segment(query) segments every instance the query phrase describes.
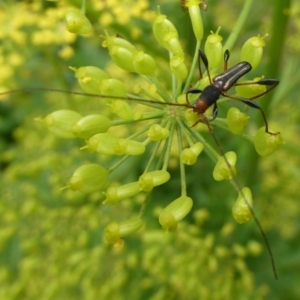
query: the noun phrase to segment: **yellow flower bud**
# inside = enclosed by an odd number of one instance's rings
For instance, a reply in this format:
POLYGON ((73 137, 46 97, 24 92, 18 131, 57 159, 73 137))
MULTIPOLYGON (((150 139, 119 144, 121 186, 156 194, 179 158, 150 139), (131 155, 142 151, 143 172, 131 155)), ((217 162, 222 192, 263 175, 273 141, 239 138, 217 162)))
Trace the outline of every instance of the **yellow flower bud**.
MULTIPOLYGON (((248 98, 250 98, 262 93, 263 93, 266 91, 266 87, 265 85, 252 83, 253 84, 242 85, 238 85, 234 87, 239 97, 248 98)), ((244 80, 246 81, 239 81, 239 83, 244 83, 255 82, 260 80, 264 78, 262 77, 255 77, 254 79, 250 81, 244 80)))
POLYGON ((108 171, 100 165, 94 164, 87 164, 77 168, 73 175, 68 182, 67 187, 74 191, 80 191, 86 193, 90 193, 101 190, 104 188, 107 183, 108 175, 108 171))
POLYGON ((112 100, 108 105, 110 108, 111 112, 115 114, 120 118, 123 120, 133 120, 135 115, 133 110, 131 106, 126 102, 121 100, 112 100))
POLYGON ((241 61, 246 61, 250 63, 252 67, 252 71, 253 70, 258 67, 261 61, 263 52, 263 47, 265 47, 265 43, 264 39, 267 35, 260 37, 259 35, 256 37, 252 37, 247 40, 243 46, 241 51, 241 55, 240 57, 241 61))
POLYGON ((128 235, 136 232, 142 227, 144 223, 143 222, 140 218, 133 218, 120 223, 113 222, 107 225, 105 229, 105 242, 112 244, 115 244, 119 242, 120 238, 124 237, 128 235))
POLYGON ((138 51, 134 53, 133 58, 133 65, 135 69, 136 72, 142 75, 150 76, 154 76, 154 74, 156 67, 155 61, 150 55, 146 54, 142 51, 138 51))
POLYGON ((227 113, 227 123, 228 127, 232 133, 237 134, 241 134, 244 128, 247 124, 250 117, 244 113, 239 110, 238 108, 233 107, 229 109, 227 113))
POLYGON ((185 5, 188 9, 191 20, 194 33, 197 40, 197 41, 201 41, 203 37, 203 24, 200 9, 200 0, 187 0, 185 5))
POLYGON ((238 197, 232 208, 232 213, 234 218, 237 223, 242 224, 248 222, 252 219, 253 216, 249 206, 252 208, 252 195, 251 191, 248 187, 244 187, 246 188, 243 188, 238 197))
POLYGON ((104 194, 105 194, 106 198, 104 202, 102 203, 107 204, 114 205, 120 201, 134 196, 138 194, 140 191, 139 182, 133 182, 117 187, 109 187, 104 194))
POLYGON ((117 46, 128 49, 132 53, 136 51, 136 50, 135 46, 123 38, 115 36, 110 36, 106 35, 108 36, 104 36, 105 41, 104 46, 107 46, 110 51, 114 46, 117 46))
POLYGON ((92 66, 85 66, 87 67, 74 68, 76 67, 71 67, 69 68, 75 72, 75 76, 78 80, 79 83, 81 87, 86 93, 95 94, 99 94, 101 91, 99 85, 100 82, 105 79, 108 79, 108 74, 100 68, 92 66))
MULTIPOLYGON (((103 95, 105 95, 117 97, 126 97, 127 93, 126 87, 124 83, 121 81, 117 79, 111 78, 106 78, 104 79, 99 81, 98 83, 99 89, 103 95)), ((108 103, 110 103, 114 101, 108 98, 108 103)))
POLYGON ((194 144, 189 148, 183 149, 182 153, 181 154, 181 160, 184 164, 191 165, 195 164, 197 160, 197 158, 202 151, 204 147, 204 145, 200 142, 194 144))
POLYGON ((177 79, 182 82, 185 80, 188 74, 188 70, 184 62, 184 60, 182 56, 178 56, 174 55, 170 60, 170 66, 171 70, 177 79))
POLYGON ((169 129, 167 128, 162 127, 158 124, 155 124, 151 125, 148 131, 148 137, 153 141, 159 141, 168 138, 170 133, 169 129))
POLYGON ((230 180, 236 174, 236 170, 235 166, 237 158, 236 153, 232 151, 225 153, 225 155, 221 157, 219 157, 218 161, 215 167, 213 172, 213 176, 216 181, 226 180, 230 180), (231 167, 229 168, 227 164, 227 163, 228 162, 231 167), (226 157, 227 161, 225 161, 224 156, 226 157))
POLYGON ((254 145, 257 152, 260 156, 268 156, 270 155, 284 144, 284 142, 282 139, 280 134, 274 135, 269 134, 265 132, 265 127, 261 127, 257 132, 254 138, 254 145))
POLYGON ((217 67, 222 63, 223 57, 223 49, 222 44, 221 42, 223 38, 218 34, 221 28, 222 27, 219 27, 216 33, 211 32, 211 35, 208 36, 206 40, 204 50, 205 48, 205 53, 207 57, 210 69, 217 67))
POLYGON ((72 129, 74 124, 79 121, 82 117, 78 112, 70 110, 58 110, 48 115, 43 119, 41 119, 50 131, 60 138, 64 138, 68 139, 77 137, 73 133, 72 129))
POLYGON ((145 145, 142 143, 137 141, 126 139, 119 139, 116 144, 114 148, 114 151, 116 155, 126 155, 124 154, 131 155, 140 155, 144 153, 145 151, 145 145))
POLYGON ((78 137, 85 139, 87 139, 94 135, 98 133, 102 133, 107 131, 111 125, 111 120, 104 116, 99 114, 95 114, 93 115, 89 115, 80 119, 80 120, 73 125, 72 130, 73 134, 78 137))
POLYGON ((177 223, 183 219, 190 211, 192 207, 193 203, 193 200, 189 197, 185 196, 181 196, 172 202, 166 207, 164 208, 159 217, 159 222, 162 226, 164 230, 169 231, 175 231, 177 226, 177 223))
POLYGON ((83 149, 87 148, 91 152, 98 152, 102 154, 111 155, 141 155, 145 150, 145 145, 142 143, 137 141, 125 139, 118 138, 113 135, 109 133, 101 133, 93 136, 87 141, 87 146, 82 148, 83 149))
POLYGON ((89 20, 79 11, 72 10, 67 12, 65 17, 67 30, 70 32, 80 34, 88 34, 92 32, 93 28, 89 20))
POLYGON ((168 20, 166 15, 158 14, 157 15, 153 23, 153 32, 156 39, 159 43, 163 47, 168 49, 168 43, 166 39, 166 35, 172 34, 174 38, 178 38, 178 35, 177 30, 173 24, 173 23, 168 20))
POLYGON ((158 170, 150 172, 142 174, 139 179, 140 189, 147 192, 151 191, 154 187, 165 183, 166 182, 170 179, 170 174, 166 171, 162 170, 158 170))
POLYGON ((134 72, 135 70, 133 63, 133 52, 129 50, 126 48, 118 46, 113 46, 109 51, 109 53, 111 57, 116 64, 116 65, 125 70, 130 72, 134 72))

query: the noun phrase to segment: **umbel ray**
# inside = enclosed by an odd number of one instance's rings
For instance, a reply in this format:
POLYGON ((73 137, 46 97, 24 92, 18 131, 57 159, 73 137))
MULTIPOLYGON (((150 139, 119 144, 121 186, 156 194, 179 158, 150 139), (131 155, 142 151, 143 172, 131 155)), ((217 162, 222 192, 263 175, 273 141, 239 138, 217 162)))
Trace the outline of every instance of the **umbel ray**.
POLYGON ((197 88, 192 88, 187 91, 186 96, 186 103, 161 102, 150 99, 146 99, 138 97, 119 97, 108 95, 89 94, 85 93, 60 90, 48 88, 23 88, 2 93, 0 95, 28 91, 55 92, 93 97, 105 99, 119 99, 133 101, 143 104, 149 105, 149 104, 181 107, 191 109, 199 116, 199 119, 192 127, 201 122, 206 124, 214 140, 219 151, 224 159, 232 178, 232 183, 240 193, 257 225, 261 234, 270 257, 274 276, 277 280, 277 274, 272 251, 266 235, 263 230, 261 225, 255 214, 244 193, 240 184, 235 176, 235 173, 214 133, 210 123, 217 117, 218 111, 217 102, 221 95, 228 98, 241 102, 260 111, 262 115, 265 125, 265 132, 270 135, 275 135, 280 134, 270 132, 267 120, 264 112, 259 105, 252 101, 264 95, 276 87, 280 82, 276 79, 262 79, 258 81, 253 81, 241 83, 237 82, 241 77, 251 71, 252 67, 248 62, 241 62, 230 68, 227 67, 229 58, 229 52, 227 49, 224 54, 224 71, 213 78, 210 75, 208 61, 206 56, 201 49, 199 52, 199 66, 200 78, 203 78, 200 66, 201 62, 204 64, 210 84, 202 90, 197 88), (232 87, 242 85, 252 85, 254 84, 268 86, 269 88, 263 92, 250 98, 242 98, 226 94, 232 87), (211 105, 213 108, 213 113, 211 118, 206 117, 205 113, 211 105), (198 98, 194 103, 190 103, 189 95, 199 94, 198 98))

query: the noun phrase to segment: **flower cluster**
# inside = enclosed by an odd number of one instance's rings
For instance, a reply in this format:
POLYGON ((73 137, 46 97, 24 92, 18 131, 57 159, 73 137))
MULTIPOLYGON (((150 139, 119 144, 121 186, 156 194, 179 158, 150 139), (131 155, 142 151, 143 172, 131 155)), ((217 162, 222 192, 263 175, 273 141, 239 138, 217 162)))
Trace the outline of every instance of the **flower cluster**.
MULTIPOLYGON (((52 133, 62 138, 83 138, 87 144, 80 149, 110 156, 122 156, 119 160, 109 167, 93 163, 82 165, 74 173, 67 185, 70 189, 87 193, 102 191, 105 196, 104 204, 115 205, 124 199, 151 192, 154 188, 167 182, 171 178, 168 169, 172 150, 176 139, 181 176, 181 192, 175 200, 162 209, 159 215, 159 222, 165 231, 174 231, 178 223, 192 210, 193 200, 187 195, 185 165, 195 164, 202 151, 206 152, 215 165, 212 175, 216 181, 229 180, 237 190, 238 197, 232 209, 234 219, 239 223, 248 222, 252 217, 252 195, 248 186, 242 189, 236 180, 236 167, 237 155, 232 150, 226 153, 218 146, 221 153, 214 150, 214 146, 210 145, 198 130, 210 117, 201 120, 201 116, 188 108, 187 101, 193 102, 197 99, 192 96, 188 99, 185 95, 191 83, 192 75, 197 64, 198 54, 204 31, 201 16, 200 1, 185 1, 184 5, 189 12, 196 41, 195 55, 190 70, 186 65, 184 51, 175 25, 158 9, 152 22, 153 34, 159 44, 168 51, 170 59, 169 63, 172 85, 172 93, 165 89, 159 77, 159 69, 154 58, 119 36, 105 33, 103 45, 107 48, 110 56, 116 65, 125 71, 137 73, 152 87, 151 91, 138 87, 139 93, 128 94, 128 89, 122 81, 109 76, 106 71, 94 66, 71 67, 83 91, 92 96, 106 100, 111 115, 94 114, 83 116, 78 111, 68 110, 58 110, 41 119, 52 133), (108 184, 110 174, 132 156, 139 156, 150 152, 151 154, 143 173, 135 181, 113 187, 108 184), (133 124, 146 124, 133 134, 125 137, 118 134, 115 126, 133 124)), ((212 134, 212 127, 216 126, 253 141, 259 155, 268 156, 283 144, 280 135, 267 134, 264 127, 258 130, 254 137, 242 132, 249 121, 249 116, 234 106, 228 111, 226 119, 218 118, 207 125, 212 134)), ((219 27, 215 33, 211 32, 206 39, 204 47, 208 62, 209 71, 194 86, 201 89, 210 84, 209 73, 213 76, 219 73, 223 60, 224 50, 222 44, 222 38, 219 27)), ((146 199, 139 215, 121 223, 113 222, 107 226, 105 236, 107 242, 117 245, 122 244, 122 238, 139 230, 143 225, 142 214, 147 203, 146 199)), ((265 44, 264 37, 256 36, 249 39, 245 42, 240 55, 242 61, 248 61, 254 70, 260 63, 265 44)), ((92 32, 92 26, 82 12, 72 10, 66 14, 66 27, 71 33, 86 34, 92 32)), ((236 97, 248 98, 266 91, 266 86, 252 83, 262 78, 256 78, 248 85, 240 85, 236 87, 236 97)))

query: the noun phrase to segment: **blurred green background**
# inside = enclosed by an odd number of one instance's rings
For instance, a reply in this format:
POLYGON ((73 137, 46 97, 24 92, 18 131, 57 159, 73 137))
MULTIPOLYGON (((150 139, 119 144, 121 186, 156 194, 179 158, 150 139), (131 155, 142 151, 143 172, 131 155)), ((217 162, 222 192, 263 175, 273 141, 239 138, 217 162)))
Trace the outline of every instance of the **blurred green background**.
MULTIPOLYGON (((267 112, 271 128, 281 133, 286 145, 269 157, 259 158, 252 144, 238 136, 216 129, 216 135, 225 151, 234 150, 238 155, 238 180, 252 189, 255 211, 270 241, 278 270, 279 282, 274 279, 269 258, 257 227, 253 221, 244 225, 235 224, 230 211, 237 194, 228 182, 218 184, 211 176, 214 165, 205 155, 201 155, 197 164, 187 168, 188 195, 194 199, 194 208, 175 233, 169 234, 162 231, 157 220, 157 207, 163 207, 180 195, 180 175, 176 166, 170 169, 172 177, 168 183, 154 190, 144 218, 146 224, 141 231, 125 239, 124 248, 116 249, 102 242, 104 227, 111 221, 124 221, 139 212, 140 199, 129 199, 113 207, 102 205, 101 193, 86 195, 66 190, 60 191, 76 168, 84 163, 91 162, 102 163, 100 156, 78 150, 85 142, 81 140, 62 140, 54 136, 33 119, 59 109, 75 109, 86 115, 104 110, 101 100, 50 93, 32 92, 14 93, 0 98, 0 183, 0 299, 300 299, 300 256, 299 223, 300 207, 297 202, 300 197, 299 182, 299 140, 300 25, 300 0, 275 1, 207 0, 209 10, 202 13, 206 36, 220 26, 224 42, 233 28, 245 2, 252 2, 250 13, 231 51, 230 65, 238 62, 241 46, 250 36, 269 34, 262 64, 251 76, 263 75, 280 80, 280 84, 272 94, 258 101, 267 112)), ((80 7, 79 1, 50 2, 42 1, 1 1, 0 9, 0 90, 17 89, 21 87, 61 88, 80 91, 69 66, 95 65, 107 69, 111 76, 127 82, 133 78, 112 64, 106 50, 101 45, 104 28, 111 34, 117 33, 156 58, 163 72, 167 72, 167 52, 155 42, 149 20, 149 11, 155 11, 158 4, 177 28, 189 63, 195 47, 195 42, 188 15, 181 8, 179 1, 94 1, 87 4, 87 15, 96 31, 93 36, 85 37, 66 34, 63 19, 66 6, 80 7)), ((143 171, 144 162, 137 158, 131 160, 116 173, 115 180, 135 181, 143 171)), ((263 125, 259 112, 250 109, 246 112, 251 116, 250 131, 263 125)), ((226 115, 221 107, 220 116, 226 115)))

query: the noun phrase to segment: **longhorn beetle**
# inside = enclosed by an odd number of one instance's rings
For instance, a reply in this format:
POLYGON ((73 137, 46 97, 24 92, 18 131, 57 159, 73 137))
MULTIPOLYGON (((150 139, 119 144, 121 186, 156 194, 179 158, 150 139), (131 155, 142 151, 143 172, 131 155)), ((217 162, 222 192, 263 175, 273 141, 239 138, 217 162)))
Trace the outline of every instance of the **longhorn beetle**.
POLYGON ((23 88, 2 93, 0 95, 25 91, 47 91, 79 95, 108 99, 121 99, 134 101, 144 103, 150 103, 164 105, 185 107, 191 109, 201 117, 192 127, 201 122, 206 124, 212 136, 232 175, 234 183, 244 199, 258 227, 267 248, 271 261, 273 272, 276 279, 277 279, 277 274, 273 255, 267 238, 262 228, 260 223, 242 191, 241 187, 234 175, 232 168, 227 159, 222 148, 217 139, 210 124, 217 116, 218 112, 217 102, 221 95, 231 99, 240 101, 249 106, 260 110, 265 124, 265 132, 272 135, 276 135, 280 132, 274 133, 270 132, 265 114, 259 105, 252 101, 264 95, 272 90, 279 84, 279 80, 275 79, 264 79, 256 81, 241 83, 236 82, 244 75, 251 71, 252 67, 247 61, 241 62, 228 69, 227 66, 230 55, 228 50, 225 51, 224 56, 224 71, 211 79, 207 57, 203 51, 199 49, 198 62, 200 76, 200 80, 202 77, 201 66, 201 60, 205 67, 210 84, 202 90, 197 88, 192 88, 187 91, 186 96, 186 104, 168 102, 162 102, 136 97, 118 97, 106 95, 100 95, 77 92, 67 91, 57 89, 41 88, 23 88), (241 98, 233 96, 227 94, 227 91, 234 86, 243 85, 248 85, 251 84, 256 84, 269 86, 271 87, 262 93, 250 98, 241 98), (189 101, 189 94, 200 94, 199 98, 192 105, 189 101), (213 105, 213 115, 211 119, 208 119, 205 115, 206 110, 213 105))
MULTIPOLYGON (((279 84, 279 80, 275 79, 262 79, 256 82, 238 83, 237 82, 241 77, 251 71, 252 67, 249 63, 245 61, 237 64, 229 69, 227 69, 227 65, 230 55, 228 50, 225 51, 224 58, 224 72, 216 76, 212 80, 209 71, 207 58, 204 52, 200 48, 199 53, 199 64, 200 78, 202 75, 200 65, 200 59, 203 61, 211 84, 201 90, 197 88, 192 88, 188 90, 186 95, 187 107, 191 108, 203 118, 203 115, 210 106, 213 105, 213 117, 210 121, 214 120, 217 116, 218 112, 217 101, 221 95, 236 100, 240 101, 249 106, 260 110, 262 114, 265 124, 265 132, 274 136, 280 132, 274 133, 270 132, 265 114, 259 105, 252 101, 264 95, 272 90, 279 84), (227 94, 227 91, 234 86, 243 85, 248 85, 250 84, 255 84, 272 86, 269 89, 262 93, 248 99, 235 97, 227 94), (190 104, 188 98, 188 94, 201 94, 200 96, 194 104, 190 104)), ((198 123, 197 121, 194 125, 198 123)))

